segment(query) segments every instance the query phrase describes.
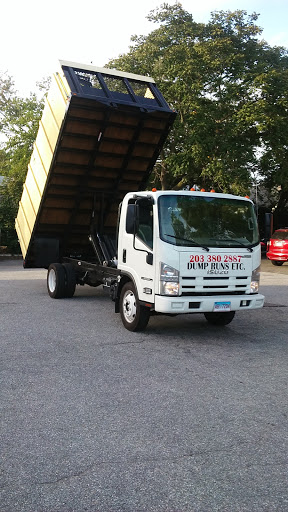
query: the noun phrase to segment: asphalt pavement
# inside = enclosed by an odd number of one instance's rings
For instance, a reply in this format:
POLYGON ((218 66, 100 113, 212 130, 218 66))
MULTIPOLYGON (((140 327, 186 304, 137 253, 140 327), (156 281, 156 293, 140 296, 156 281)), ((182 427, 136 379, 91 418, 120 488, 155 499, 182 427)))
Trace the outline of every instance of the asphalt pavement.
POLYGON ((261 291, 266 297, 265 307, 260 310, 237 313, 232 323, 225 327, 212 327, 198 314, 173 317, 153 317, 144 333, 132 333, 125 330, 106 291, 100 288, 78 287, 73 299, 52 300, 47 294, 45 270, 23 270, 21 261, 0 261, 1 429, 0 433, 1 481, 0 512, 288 512, 287 430, 288 262, 279 268, 262 259, 261 291))

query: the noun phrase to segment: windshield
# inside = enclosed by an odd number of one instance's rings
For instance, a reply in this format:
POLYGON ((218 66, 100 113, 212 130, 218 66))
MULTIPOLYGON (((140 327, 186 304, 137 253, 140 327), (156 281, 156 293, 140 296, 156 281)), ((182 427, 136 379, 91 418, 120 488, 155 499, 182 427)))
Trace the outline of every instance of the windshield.
POLYGON ((168 243, 179 246, 224 247, 250 247, 259 243, 259 239, 257 221, 252 203, 239 199, 222 198, 210 196, 168 195, 163 195, 159 199, 160 238, 168 243))

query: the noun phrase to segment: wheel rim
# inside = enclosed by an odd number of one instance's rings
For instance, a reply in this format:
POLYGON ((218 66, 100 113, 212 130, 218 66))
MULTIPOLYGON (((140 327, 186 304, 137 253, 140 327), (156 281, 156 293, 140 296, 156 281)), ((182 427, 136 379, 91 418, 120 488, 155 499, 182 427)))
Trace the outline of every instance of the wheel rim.
POLYGON ((135 318, 137 309, 136 306, 136 298, 134 294, 131 290, 128 290, 125 294, 123 298, 123 312, 125 320, 129 323, 133 322, 135 318))
POLYGON ((55 269, 51 269, 48 276, 48 282, 49 290, 53 293, 55 291, 56 287, 56 274, 54 270, 55 269))

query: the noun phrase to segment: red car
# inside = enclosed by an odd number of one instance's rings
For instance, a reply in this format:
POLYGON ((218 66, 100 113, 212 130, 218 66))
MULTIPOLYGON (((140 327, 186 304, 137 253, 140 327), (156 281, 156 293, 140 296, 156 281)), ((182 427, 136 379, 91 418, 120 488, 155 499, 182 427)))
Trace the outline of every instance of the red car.
POLYGON ((283 264, 284 262, 288 260, 288 228, 282 228, 284 229, 279 229, 274 232, 267 244, 267 258, 271 260, 272 264, 279 266, 283 264))

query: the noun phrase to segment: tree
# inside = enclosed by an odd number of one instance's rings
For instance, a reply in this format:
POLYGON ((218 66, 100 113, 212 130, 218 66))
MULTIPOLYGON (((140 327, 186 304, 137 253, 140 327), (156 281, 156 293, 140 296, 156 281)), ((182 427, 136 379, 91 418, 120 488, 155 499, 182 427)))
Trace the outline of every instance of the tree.
POLYGON ((258 77, 258 88, 262 91, 257 104, 258 128, 261 138, 261 143, 260 170, 269 195, 275 198, 273 206, 275 207, 274 222, 275 227, 280 227, 288 224, 288 121, 288 59, 287 50, 279 48, 273 48, 271 52, 275 65, 258 77))
POLYGON ((27 171, 28 162, 29 162, 39 123, 43 107, 43 101, 39 101, 34 93, 27 98, 18 97, 14 89, 14 84, 12 78, 2 73, 0 76, 0 130, 2 133, 3 139, 0 144, 0 175, 5 177, 0 189, 0 227, 3 239, 3 232, 5 235, 5 240, 13 251, 17 245, 17 236, 14 227, 15 218, 17 214, 18 205, 22 192, 23 184, 27 171))
MULTIPOLYGON (((288 54, 283 49, 271 48, 264 41, 258 40, 262 30, 256 25, 258 14, 247 15, 246 11, 213 12, 208 24, 195 23, 193 17, 178 3, 172 6, 165 4, 150 13, 147 19, 161 25, 147 36, 133 36, 129 53, 111 61, 109 65, 123 70, 154 76, 165 98, 179 112, 168 142, 163 151, 153 180, 160 180, 163 188, 196 183, 227 192, 246 193, 251 185, 251 172, 265 173, 265 160, 275 158, 275 140, 273 144, 273 126, 268 131, 267 122, 274 108, 272 89, 271 83, 269 107, 265 103, 268 94, 263 87, 269 75, 271 80, 276 69, 281 78, 283 96, 288 54)), ((286 115, 283 104, 279 105, 284 120, 286 115)), ((274 120, 280 130, 280 117, 274 120)))

